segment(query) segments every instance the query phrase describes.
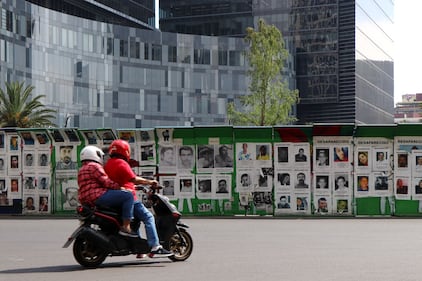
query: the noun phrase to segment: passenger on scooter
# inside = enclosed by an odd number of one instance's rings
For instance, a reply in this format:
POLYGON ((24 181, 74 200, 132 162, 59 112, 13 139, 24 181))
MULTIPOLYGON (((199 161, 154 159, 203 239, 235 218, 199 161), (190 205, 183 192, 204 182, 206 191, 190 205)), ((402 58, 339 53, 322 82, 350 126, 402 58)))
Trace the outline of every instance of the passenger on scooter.
MULTIPOLYGON (((128 142, 120 139, 112 142, 109 148, 109 154, 110 158, 105 165, 104 168, 110 179, 118 183, 132 192, 134 199, 133 212, 135 218, 141 221, 145 224, 146 235, 148 244, 151 248, 150 257, 166 257, 174 255, 171 252, 165 249, 160 245, 155 223, 155 219, 153 215, 143 204, 137 197, 135 190, 135 185, 140 184, 155 186, 159 183, 155 180, 149 180, 136 175, 133 171, 129 163, 130 159, 130 146, 128 142)), ((140 258, 143 256, 139 255, 136 257, 140 258)))
POLYGON ((81 204, 99 205, 122 209, 122 218, 123 224, 119 234, 126 236, 137 237, 137 234, 133 232, 130 227, 130 223, 133 216, 133 197, 131 193, 122 189, 120 185, 109 178, 105 172, 103 166, 103 160, 104 152, 100 149, 94 146, 87 146, 82 149, 80 156, 82 166, 78 173, 78 183, 79 189, 78 194, 78 198, 81 204))

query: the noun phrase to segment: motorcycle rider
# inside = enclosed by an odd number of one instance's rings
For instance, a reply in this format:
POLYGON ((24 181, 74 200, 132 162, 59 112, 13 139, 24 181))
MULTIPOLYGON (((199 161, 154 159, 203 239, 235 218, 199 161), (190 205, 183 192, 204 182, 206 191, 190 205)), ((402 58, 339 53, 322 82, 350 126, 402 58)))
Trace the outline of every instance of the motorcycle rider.
MULTIPOLYGON (((166 257, 174 255, 160 245, 155 223, 155 219, 153 215, 143 204, 137 197, 135 190, 135 185, 140 184, 155 186, 159 183, 155 180, 149 180, 136 175, 129 164, 131 152, 129 143, 125 140, 119 139, 112 142, 109 148, 109 154, 110 158, 105 165, 104 168, 110 179, 116 182, 128 190, 132 192, 134 198, 133 209, 133 213, 135 218, 143 222, 144 221, 148 245, 152 248, 149 257, 166 257)), ((142 258, 142 255, 138 255, 137 258, 142 258)))
POLYGON ((130 227, 130 223, 133 216, 133 197, 131 193, 122 189, 120 185, 109 178, 105 172, 103 166, 103 162, 104 152, 95 146, 90 145, 83 148, 80 153, 80 157, 82 165, 78 173, 78 183, 79 189, 78 194, 78 198, 81 204, 96 205, 102 205, 122 209, 122 218, 123 224, 119 234, 124 236, 137 237, 137 234, 133 232, 130 227))

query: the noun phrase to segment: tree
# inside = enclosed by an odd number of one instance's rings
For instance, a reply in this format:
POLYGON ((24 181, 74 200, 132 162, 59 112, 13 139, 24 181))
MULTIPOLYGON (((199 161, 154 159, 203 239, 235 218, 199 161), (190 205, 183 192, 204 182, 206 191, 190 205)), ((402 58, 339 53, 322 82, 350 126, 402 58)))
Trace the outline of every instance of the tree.
POLYGON ((50 120, 55 118, 55 110, 46 108, 39 100, 46 95, 38 95, 31 99, 33 89, 35 88, 32 86, 26 86, 25 89, 23 83, 14 82, 10 83, 6 83, 6 91, 0 90, 0 127, 16 127, 23 128, 38 127, 57 126, 50 120))
POLYGON ((250 27, 247 28, 247 33, 245 40, 249 44, 249 48, 246 52, 246 57, 249 63, 250 68, 247 73, 250 78, 250 84, 249 86, 250 94, 240 97, 240 102, 243 107, 243 111, 237 111, 233 102, 228 104, 228 117, 234 125, 247 125, 270 126, 290 123, 297 120, 295 117, 291 116, 292 106, 298 102, 298 90, 290 90, 287 84, 283 79, 281 73, 286 59, 288 55, 281 32, 273 25, 267 25, 263 19, 260 19, 258 23, 258 30, 256 31, 250 27))

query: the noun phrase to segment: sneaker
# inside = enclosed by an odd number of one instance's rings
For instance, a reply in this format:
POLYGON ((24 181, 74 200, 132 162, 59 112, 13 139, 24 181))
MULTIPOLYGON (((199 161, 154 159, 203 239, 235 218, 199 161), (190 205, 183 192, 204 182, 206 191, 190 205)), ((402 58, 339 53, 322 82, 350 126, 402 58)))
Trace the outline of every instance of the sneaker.
POLYGON ((137 238, 138 236, 138 234, 133 232, 128 232, 124 230, 121 230, 117 233, 120 235, 128 237, 137 238))
POLYGON ((143 259, 147 257, 147 254, 137 254, 136 258, 139 259, 143 259))
POLYGON ((159 247, 159 248, 150 252, 148 256, 151 258, 158 258, 165 257, 169 257, 174 255, 173 253, 167 250, 162 247, 159 247))

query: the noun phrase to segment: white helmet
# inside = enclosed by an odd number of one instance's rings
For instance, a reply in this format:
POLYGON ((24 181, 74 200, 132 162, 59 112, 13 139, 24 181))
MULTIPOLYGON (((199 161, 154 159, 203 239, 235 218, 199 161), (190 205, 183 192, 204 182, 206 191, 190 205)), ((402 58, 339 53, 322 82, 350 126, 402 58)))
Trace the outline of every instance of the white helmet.
POLYGON ((102 166, 103 162, 104 153, 102 150, 95 146, 90 145, 83 148, 80 153, 80 160, 83 161, 87 160, 94 161, 101 164, 102 166))

